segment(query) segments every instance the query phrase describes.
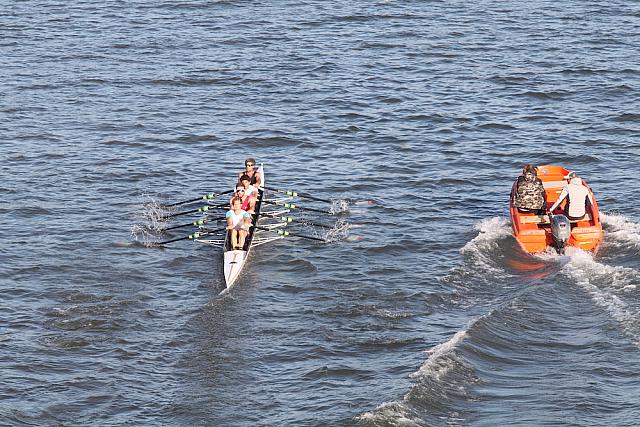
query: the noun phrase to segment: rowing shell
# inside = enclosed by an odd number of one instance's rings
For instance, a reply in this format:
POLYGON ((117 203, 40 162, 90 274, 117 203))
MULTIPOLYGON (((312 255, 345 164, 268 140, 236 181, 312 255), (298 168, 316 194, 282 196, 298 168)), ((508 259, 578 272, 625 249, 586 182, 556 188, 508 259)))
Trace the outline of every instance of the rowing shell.
POLYGON ((234 250, 231 246, 231 232, 227 230, 224 246, 224 272, 226 287, 220 294, 221 295, 227 292, 232 288, 241 272, 248 258, 253 241, 254 234, 256 233, 256 227, 260 218, 260 212, 262 205, 264 190, 265 177, 264 172, 264 165, 261 164, 258 171, 262 176, 261 186, 258 188, 259 194, 258 200, 256 201, 254 213, 252 217, 252 225, 245 240, 244 246, 242 250, 234 250))
POLYGON ((252 226, 246 239, 243 250, 233 250, 230 241, 230 232, 226 233, 224 239, 212 238, 200 238, 195 241, 214 246, 219 246, 223 247, 225 287, 218 295, 227 294, 235 284, 247 261, 251 248, 284 238, 284 234, 277 231, 290 225, 288 221, 283 221, 281 216, 291 212, 284 202, 290 202, 293 197, 289 196, 266 200, 264 184, 265 180, 263 163, 258 170, 262 175, 261 185, 258 189, 259 196, 252 219, 252 226))

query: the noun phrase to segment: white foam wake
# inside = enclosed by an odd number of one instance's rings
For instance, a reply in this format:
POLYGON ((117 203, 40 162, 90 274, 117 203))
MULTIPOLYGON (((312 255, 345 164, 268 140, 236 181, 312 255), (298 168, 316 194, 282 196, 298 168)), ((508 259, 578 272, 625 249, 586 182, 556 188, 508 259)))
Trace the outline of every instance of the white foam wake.
POLYGON ((461 252, 471 252, 485 249, 488 245, 492 245, 498 240, 512 234, 512 232, 509 221, 505 218, 499 217, 494 217, 485 219, 484 219, 474 225, 475 230, 479 231, 479 234, 466 244, 461 250, 461 252))
POLYGON ((410 391, 405 394, 401 400, 385 402, 378 406, 374 410, 355 417, 355 421, 362 421, 374 424, 385 424, 412 427, 425 425, 425 422, 412 410, 409 402, 412 393, 416 387, 421 387, 420 383, 420 379, 429 378, 435 379, 436 381, 445 380, 443 377, 450 371, 455 368, 457 358, 450 358, 448 357, 465 338, 469 329, 478 319, 470 323, 468 327, 455 333, 448 341, 437 345, 426 351, 428 357, 418 370, 409 376, 417 381, 410 391))
POLYGON ((479 231, 478 235, 465 244, 460 250, 461 254, 471 259, 474 265, 474 269, 485 269, 493 272, 504 271, 503 267, 496 264, 496 259, 494 255, 499 248, 500 241, 511 235, 512 231, 508 220, 500 217, 495 217, 482 220, 474 225, 474 229, 479 231))
POLYGON ((625 216, 620 214, 607 214, 601 213, 601 219, 606 231, 606 239, 623 243, 630 244, 640 249, 640 224, 637 223, 625 216))
POLYGON ((572 255, 570 260, 562 270, 568 274, 575 280, 578 285, 588 292, 595 303, 606 310, 621 326, 623 331, 629 336, 633 344, 640 348, 640 311, 625 301, 625 296, 635 297, 635 292, 640 281, 640 273, 632 268, 620 266, 610 266, 595 261, 590 253, 579 250, 572 255))

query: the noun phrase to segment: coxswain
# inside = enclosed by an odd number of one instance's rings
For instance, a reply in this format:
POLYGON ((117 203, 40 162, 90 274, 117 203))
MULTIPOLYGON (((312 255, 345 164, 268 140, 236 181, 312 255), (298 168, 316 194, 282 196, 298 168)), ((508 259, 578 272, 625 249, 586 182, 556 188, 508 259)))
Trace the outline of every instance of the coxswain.
POLYGON ((244 246, 245 240, 251 225, 251 215, 242 209, 242 200, 238 196, 231 199, 231 209, 226 213, 227 229, 231 234, 231 245, 234 250, 241 250, 244 246))
POLYGON ((245 170, 239 173, 239 179, 244 175, 248 176, 250 179, 250 184, 256 187, 262 186, 262 178, 261 174, 257 170, 255 159, 251 158, 245 159, 245 170))

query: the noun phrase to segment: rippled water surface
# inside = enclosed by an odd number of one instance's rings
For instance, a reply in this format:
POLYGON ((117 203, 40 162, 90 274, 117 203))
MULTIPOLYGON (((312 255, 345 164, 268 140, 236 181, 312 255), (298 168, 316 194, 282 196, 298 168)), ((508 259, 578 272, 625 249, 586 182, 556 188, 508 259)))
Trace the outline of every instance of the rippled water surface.
MULTIPOLYGON (((35 1, 5 2, 0 10, 0 213, 2 217, 0 332, 0 420, 2 425, 361 425, 635 425, 640 417, 640 210, 637 200, 640 6, 633 2, 392 1, 366 2, 279 1, 65 2, 35 1), (176 242, 162 249, 144 247, 130 232, 145 222, 145 200, 174 201, 229 188, 247 156, 264 162, 269 184, 326 198, 349 200, 349 236, 326 244, 291 238, 254 248, 249 264, 228 298, 217 296, 223 286, 221 250, 189 241, 176 242), (506 203, 511 185, 524 163, 559 164, 579 172, 592 186, 604 215, 605 239, 598 255, 525 257, 511 234, 506 203)), ((186 236, 186 227, 162 238, 186 236)))

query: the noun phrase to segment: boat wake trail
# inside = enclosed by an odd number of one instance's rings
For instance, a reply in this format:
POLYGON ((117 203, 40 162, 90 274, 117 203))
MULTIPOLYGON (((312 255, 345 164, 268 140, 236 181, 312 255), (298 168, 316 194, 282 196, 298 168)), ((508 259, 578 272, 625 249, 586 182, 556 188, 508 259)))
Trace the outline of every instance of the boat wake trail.
MULTIPOLYGON (((573 322, 567 321, 556 327, 566 313, 566 308, 582 303, 572 295, 572 288, 585 291, 589 298, 578 292, 585 305, 602 309, 603 319, 610 318, 620 326, 621 338, 640 348, 640 303, 637 291, 640 273, 635 267, 607 265, 594 260, 589 253, 577 249, 569 257, 550 253, 535 257, 520 255, 507 220, 502 218, 491 218, 479 222, 475 228, 479 233, 461 248, 462 262, 439 281, 451 290, 446 310, 460 310, 459 316, 468 319, 465 325, 454 332, 447 341, 435 345, 426 352, 428 356, 416 372, 410 375, 414 382, 407 393, 399 399, 383 403, 373 410, 353 418, 357 424, 366 426, 397 425, 417 426, 463 424, 472 421, 477 414, 469 403, 494 397, 477 388, 480 383, 494 387, 517 401, 528 402, 529 394, 520 397, 516 391, 511 396, 513 379, 517 378, 532 391, 541 387, 537 382, 553 384, 555 372, 548 378, 532 380, 527 369, 522 370, 523 365, 542 366, 540 373, 546 372, 543 354, 555 354, 559 346, 583 348, 588 355, 592 345, 583 344, 580 333, 586 320, 593 319, 591 312, 581 320, 579 309, 573 322), (501 367, 500 372, 495 372, 496 365, 501 367)), ((606 216, 609 229, 625 231, 615 235, 608 245, 624 242, 636 245, 640 242, 640 227, 624 217, 606 216)), ((603 327, 596 321, 596 332, 603 327)), ((594 343, 601 342, 603 338, 593 338, 594 343)))
POLYGON ((606 214, 602 213, 601 216, 606 234, 605 238, 613 243, 629 246, 636 248, 640 248, 640 224, 634 222, 625 216, 618 214, 606 214))
POLYGON ((585 290, 591 297, 596 304, 606 310, 612 318, 619 323, 623 331, 630 339, 635 346, 640 348, 640 303, 638 298, 637 289, 640 282, 640 272, 632 268, 621 266, 614 266, 606 265, 594 260, 591 254, 581 251, 576 251, 562 271, 572 278, 576 284, 585 290))
POLYGON ((483 333, 487 319, 501 315, 502 311, 532 289, 536 282, 522 283, 522 275, 519 271, 511 272, 504 260, 506 253, 512 252, 511 231, 507 219, 496 217, 480 221, 474 228, 479 233, 460 250, 463 260, 462 265, 453 268, 440 282, 452 292, 447 299, 449 309, 459 309, 467 315, 473 310, 480 314, 471 315, 465 326, 456 331, 450 338, 426 351, 427 357, 418 370, 409 376, 415 381, 410 390, 399 400, 383 403, 374 410, 355 417, 356 423, 367 426, 396 425, 421 426, 459 424, 465 421, 465 416, 457 410, 475 398, 472 390, 480 381, 475 367, 468 360, 462 347, 464 342, 470 335, 483 333), (514 288, 514 277, 520 285, 514 288))
POLYGON ((465 399, 467 395, 467 386, 477 383, 478 379, 471 367, 458 352, 457 348, 467 335, 467 330, 460 330, 451 339, 428 350, 429 357, 418 370, 410 375, 416 382, 409 392, 400 400, 383 403, 374 410, 358 416, 354 420, 361 424, 374 426, 390 425, 422 426, 461 422, 457 414, 447 410, 452 399, 465 399))
POLYGON ((476 224, 473 228, 480 233, 461 248, 460 253, 469 260, 471 260, 478 266, 490 270, 502 270, 501 266, 496 263, 496 255, 500 252, 500 245, 504 243, 505 238, 511 235, 511 230, 508 222, 505 218, 497 217, 487 219, 483 220, 476 224))

